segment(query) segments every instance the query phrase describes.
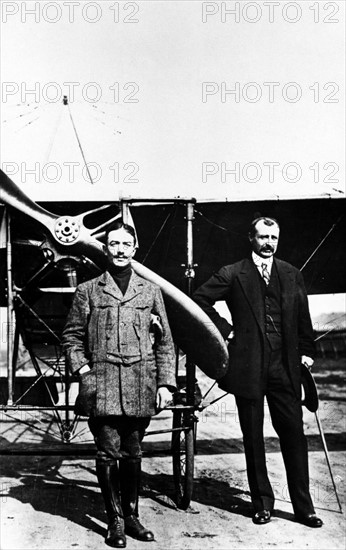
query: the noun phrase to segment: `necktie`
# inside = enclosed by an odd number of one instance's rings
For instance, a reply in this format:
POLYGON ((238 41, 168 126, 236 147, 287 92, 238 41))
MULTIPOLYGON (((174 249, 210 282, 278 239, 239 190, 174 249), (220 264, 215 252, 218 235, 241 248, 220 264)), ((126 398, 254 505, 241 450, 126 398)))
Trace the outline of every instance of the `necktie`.
POLYGON ((261 265, 262 269, 262 275, 265 282, 267 286, 269 285, 270 277, 270 275, 268 271, 267 265, 266 263, 262 263, 261 265))

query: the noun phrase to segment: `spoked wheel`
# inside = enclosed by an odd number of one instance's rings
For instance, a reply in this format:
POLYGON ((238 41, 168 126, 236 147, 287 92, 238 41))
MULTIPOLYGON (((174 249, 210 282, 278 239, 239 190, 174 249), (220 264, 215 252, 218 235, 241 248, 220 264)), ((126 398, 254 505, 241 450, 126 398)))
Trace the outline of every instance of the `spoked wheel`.
POLYGON ((191 411, 173 411, 173 428, 178 430, 172 432, 172 448, 173 472, 176 495, 176 501, 178 508, 186 510, 188 507, 192 498, 193 486, 194 464, 194 418, 191 411))

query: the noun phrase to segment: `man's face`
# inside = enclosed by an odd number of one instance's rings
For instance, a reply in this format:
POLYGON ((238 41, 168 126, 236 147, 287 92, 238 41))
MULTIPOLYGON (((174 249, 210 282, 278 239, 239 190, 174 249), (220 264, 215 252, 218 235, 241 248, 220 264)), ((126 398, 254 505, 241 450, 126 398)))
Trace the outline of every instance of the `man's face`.
POLYGON ((120 228, 109 233, 107 243, 107 255, 109 259, 112 264, 118 267, 123 267, 129 264, 136 251, 133 236, 128 233, 124 228, 120 228))
POLYGON ((263 258, 269 258, 274 255, 276 251, 278 246, 279 236, 279 227, 275 224, 269 226, 265 224, 263 219, 256 224, 256 233, 254 237, 250 239, 254 252, 258 255, 263 258))

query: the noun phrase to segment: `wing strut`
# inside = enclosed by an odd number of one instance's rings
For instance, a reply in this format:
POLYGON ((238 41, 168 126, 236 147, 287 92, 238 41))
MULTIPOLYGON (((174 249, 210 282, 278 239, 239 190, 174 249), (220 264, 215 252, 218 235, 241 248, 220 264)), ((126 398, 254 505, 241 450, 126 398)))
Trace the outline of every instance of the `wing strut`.
POLYGON ((343 217, 344 216, 340 216, 338 219, 332 226, 328 231, 327 233, 322 239, 300 269, 301 272, 306 266, 322 245, 328 237, 336 227, 343 217))

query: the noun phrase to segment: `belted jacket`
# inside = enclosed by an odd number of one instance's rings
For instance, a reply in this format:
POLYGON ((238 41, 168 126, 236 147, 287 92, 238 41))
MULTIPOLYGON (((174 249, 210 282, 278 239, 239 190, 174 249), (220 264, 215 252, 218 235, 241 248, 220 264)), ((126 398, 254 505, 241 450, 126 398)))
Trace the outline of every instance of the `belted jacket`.
POLYGON ((155 414, 155 400, 158 387, 167 386, 175 387, 175 355, 174 346, 162 296, 159 287, 141 278, 132 271, 129 283, 124 296, 108 272, 77 287, 76 291, 63 333, 62 342, 69 368, 73 373, 87 363, 92 370, 81 375, 81 385, 86 385, 95 400, 90 412, 96 416, 121 415, 143 417, 155 414), (154 341, 150 332, 153 315, 159 317, 161 333, 154 341))

